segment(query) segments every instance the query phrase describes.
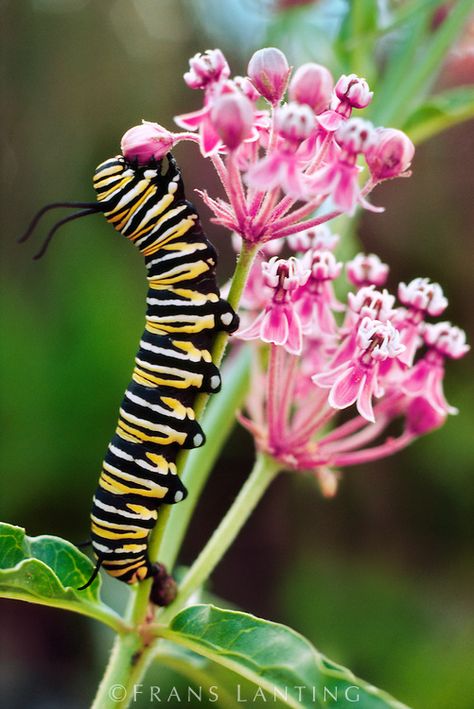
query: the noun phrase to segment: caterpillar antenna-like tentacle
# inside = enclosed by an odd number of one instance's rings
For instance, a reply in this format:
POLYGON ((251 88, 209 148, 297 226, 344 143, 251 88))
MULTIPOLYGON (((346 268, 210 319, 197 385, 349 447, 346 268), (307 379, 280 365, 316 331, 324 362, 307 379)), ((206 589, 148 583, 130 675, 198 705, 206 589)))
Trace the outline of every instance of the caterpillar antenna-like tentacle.
POLYGON ((96 211, 102 211, 100 205, 96 202, 55 202, 46 205, 39 210, 30 223, 27 229, 17 241, 17 243, 23 243, 27 241, 34 231, 38 223, 44 214, 53 209, 58 208, 86 208, 93 209, 96 211))
POLYGON ((47 237, 46 237, 40 250, 33 256, 33 260, 37 260, 41 258, 45 253, 54 235, 59 228, 63 225, 71 221, 88 215, 97 213, 98 210, 94 208, 95 209, 89 209, 78 212, 57 222, 48 233, 47 237))
POLYGON ((78 588, 76 589, 80 591, 87 589, 93 582, 97 576, 101 567, 102 563, 102 559, 98 558, 96 565, 92 574, 88 581, 82 586, 78 588))

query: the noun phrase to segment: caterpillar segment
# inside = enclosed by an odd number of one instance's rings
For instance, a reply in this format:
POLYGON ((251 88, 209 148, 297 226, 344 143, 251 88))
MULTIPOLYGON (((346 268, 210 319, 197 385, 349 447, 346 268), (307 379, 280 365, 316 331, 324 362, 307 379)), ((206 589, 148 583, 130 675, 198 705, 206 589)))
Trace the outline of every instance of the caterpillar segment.
POLYGON ((94 497, 91 518, 91 540, 98 564, 112 576, 129 584, 151 577, 155 579, 152 599, 159 603, 168 603, 170 578, 162 566, 151 563, 148 557, 148 542, 161 504, 173 504, 185 499, 187 492, 176 472, 176 457, 181 449, 204 445, 205 436, 194 415, 194 401, 199 392, 218 392, 222 384, 220 374, 210 354, 215 334, 220 331, 234 332, 238 326, 238 318, 229 304, 220 297, 215 271, 217 260, 216 251, 205 235, 195 208, 186 198, 181 174, 172 155, 167 154, 168 168, 163 173, 161 162, 152 161, 143 167, 120 156, 109 159, 97 167, 93 181, 100 210, 111 225, 136 246, 144 257, 148 282, 144 333, 141 338, 130 383, 127 388, 120 408, 117 428, 104 460, 98 487, 94 497))

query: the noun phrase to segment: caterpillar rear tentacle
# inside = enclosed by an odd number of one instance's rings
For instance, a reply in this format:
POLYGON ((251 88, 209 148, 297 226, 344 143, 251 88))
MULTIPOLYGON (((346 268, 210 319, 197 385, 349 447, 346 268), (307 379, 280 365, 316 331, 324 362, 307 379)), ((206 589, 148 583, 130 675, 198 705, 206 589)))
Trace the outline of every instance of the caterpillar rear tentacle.
MULTIPOLYGON (((176 595, 176 584, 162 565, 151 562, 148 556, 149 536, 156 523, 159 506, 163 504, 174 504, 186 498, 187 492, 177 473, 176 458, 181 449, 204 445, 205 435, 195 418, 193 407, 198 392, 214 393, 221 389, 220 369, 212 362, 211 350, 214 337, 218 331, 234 332, 240 322, 232 308, 220 295, 216 280, 217 253, 204 234, 196 209, 186 198, 181 173, 172 154, 167 153, 167 170, 162 172, 162 160, 152 160, 141 165, 120 155, 105 161, 96 168, 93 181, 97 196, 97 204, 80 203, 90 212, 101 211, 112 226, 136 246, 144 257, 149 287, 146 302, 145 328, 139 346, 131 379, 120 407, 118 424, 104 459, 98 487, 93 499, 91 518, 91 541, 98 564, 85 588, 93 581, 101 568, 114 577, 129 584, 153 577, 151 601, 159 605, 167 605, 176 595)), ((48 205, 36 216, 24 238, 28 237, 48 205)), ((61 220, 51 231, 40 254, 44 251, 52 235, 65 220, 61 220)), ((74 203, 58 203, 52 206, 72 207, 74 203)))

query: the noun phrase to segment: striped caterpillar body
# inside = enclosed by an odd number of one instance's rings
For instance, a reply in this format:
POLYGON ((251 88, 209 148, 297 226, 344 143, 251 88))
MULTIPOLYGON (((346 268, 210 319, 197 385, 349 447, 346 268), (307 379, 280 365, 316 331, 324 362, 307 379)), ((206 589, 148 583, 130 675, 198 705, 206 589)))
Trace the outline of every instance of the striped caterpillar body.
MULTIPOLYGON (((130 584, 153 576, 158 589, 150 597, 157 603, 165 604, 170 601, 160 600, 160 588, 163 584, 163 567, 150 561, 148 554, 149 535, 156 523, 160 505, 177 503, 185 498, 187 491, 177 474, 176 457, 181 449, 202 446, 205 441, 204 433, 195 419, 193 407, 198 392, 214 393, 220 390, 221 378, 210 352, 213 339, 218 331, 234 332, 238 326, 238 318, 229 304, 220 297, 216 281, 216 251, 204 234, 195 207, 186 199, 181 174, 172 155, 167 153, 167 171, 162 173, 162 161, 151 160, 143 166, 120 155, 105 161, 96 168, 93 182, 97 197, 97 204, 80 204, 88 210, 62 220, 59 225, 77 216, 102 211, 109 223, 139 249, 145 259, 148 287, 145 330, 141 339, 130 383, 127 388, 120 408, 118 424, 104 459, 98 487, 93 499, 91 518, 91 541, 98 563, 89 585, 101 566, 113 577, 130 584)), ((46 207, 33 222, 23 240, 29 235, 46 207)), ((65 203, 53 206, 74 206, 65 203)))

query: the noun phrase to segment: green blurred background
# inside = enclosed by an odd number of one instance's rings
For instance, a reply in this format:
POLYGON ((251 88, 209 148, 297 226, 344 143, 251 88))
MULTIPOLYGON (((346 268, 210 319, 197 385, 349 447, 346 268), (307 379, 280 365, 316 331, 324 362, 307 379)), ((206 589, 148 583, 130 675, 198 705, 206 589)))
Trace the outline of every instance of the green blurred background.
MULTIPOLYGON (((25 527, 30 535, 52 533, 77 542, 87 538, 89 507, 103 453, 112 432, 143 323, 143 303, 146 288, 141 260, 98 216, 70 225, 59 234, 45 258, 37 263, 30 259, 40 241, 20 247, 14 242, 37 208, 49 200, 92 200, 91 174, 96 164, 117 151, 122 132, 144 118, 172 127, 172 116, 198 107, 201 96, 187 89, 181 78, 191 54, 218 45, 225 51, 234 73, 244 73, 249 56, 264 41, 283 47, 292 63, 313 60, 338 68, 329 37, 345 2, 307 3, 299 15, 277 16, 265 0, 208 0, 14 0, 1 3, 4 50, 2 168, 2 434, 1 519, 25 527)), ((474 705, 472 566, 474 411, 468 385, 473 365, 468 358, 447 368, 447 398, 462 411, 442 428, 394 458, 347 471, 336 499, 322 500, 311 478, 289 474, 279 478, 213 577, 213 592, 246 610, 291 625, 311 639, 322 652, 414 707, 469 709, 474 705)), ((392 266, 391 285, 423 274, 441 282, 451 302, 446 316, 472 333, 472 259, 474 130, 471 122, 457 127, 419 147, 412 178, 378 188, 373 202, 387 206, 384 215, 364 215, 358 235, 365 249, 377 251, 392 266)), ((2 626, 5 657, 1 670, 2 695, 8 707, 84 707, 90 701, 104 666, 112 636, 89 620, 38 606, 4 601, 2 626)), ((215 470, 196 515, 180 560, 186 564, 192 560, 237 492, 252 463, 253 445, 246 432, 236 430, 215 470)), ((215 178, 193 145, 176 149, 189 188, 218 189, 215 178)), ((234 257, 226 234, 208 223, 209 213, 202 207, 203 220, 221 255, 220 281, 230 274, 234 257)), ((444 85, 473 81, 473 63, 450 60, 438 82, 444 85)), ((119 607, 124 601, 121 585, 105 580, 106 594, 119 607)), ((159 673, 153 683, 172 683, 175 678, 159 673)))

